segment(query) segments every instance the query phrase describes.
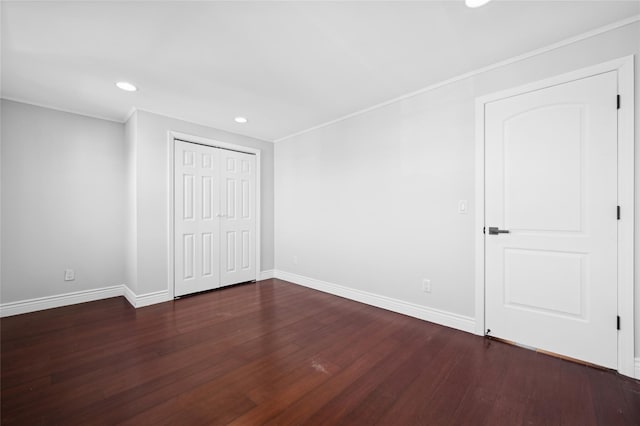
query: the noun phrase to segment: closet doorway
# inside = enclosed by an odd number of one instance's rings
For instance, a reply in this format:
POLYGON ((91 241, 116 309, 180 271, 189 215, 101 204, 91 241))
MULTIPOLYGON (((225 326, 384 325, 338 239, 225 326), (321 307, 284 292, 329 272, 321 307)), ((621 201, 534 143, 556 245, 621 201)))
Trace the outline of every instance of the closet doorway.
POLYGON ((177 139, 174 142, 174 204, 173 208, 174 228, 174 296, 176 297, 229 285, 255 280, 257 272, 256 252, 257 206, 256 176, 257 159, 255 154, 243 152, 177 139))

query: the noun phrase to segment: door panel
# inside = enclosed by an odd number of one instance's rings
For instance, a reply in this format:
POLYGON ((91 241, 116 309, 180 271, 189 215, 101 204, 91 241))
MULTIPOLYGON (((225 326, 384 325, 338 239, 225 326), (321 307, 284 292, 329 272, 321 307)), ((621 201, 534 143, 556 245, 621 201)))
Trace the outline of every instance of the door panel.
POLYGON ((612 368, 617 365, 617 222, 616 217, 617 195, 617 72, 610 72, 488 103, 485 108, 485 218, 487 227, 498 227, 511 232, 485 236, 486 270, 486 325, 491 335, 612 368))
POLYGON ((505 120, 503 129, 505 213, 505 226, 516 229, 523 229, 539 231, 581 231, 582 170, 583 159, 581 154, 585 140, 581 137, 584 126, 584 108, 580 105, 554 105, 519 113, 505 120))
POLYGON ((225 191, 221 201, 224 214, 221 227, 226 240, 225 248, 222 252, 222 263, 225 267, 222 272, 221 281, 222 285, 226 285, 253 280, 256 274, 255 249, 256 231, 255 205, 256 201, 255 182, 255 156, 249 154, 232 151, 221 151, 224 167, 222 174, 225 191))
POLYGON ((504 271, 505 306, 516 309, 536 311, 543 313, 553 313, 564 316, 583 318, 585 311, 584 306, 586 285, 585 278, 585 254, 579 253, 556 252, 505 248, 504 257, 505 273, 504 271))
POLYGON ((220 253, 220 225, 215 213, 220 210, 219 201, 219 189, 218 150, 213 148, 180 141, 175 141, 175 189, 174 200, 175 240, 174 281, 174 295, 178 296, 219 287, 220 283, 219 265, 220 253))

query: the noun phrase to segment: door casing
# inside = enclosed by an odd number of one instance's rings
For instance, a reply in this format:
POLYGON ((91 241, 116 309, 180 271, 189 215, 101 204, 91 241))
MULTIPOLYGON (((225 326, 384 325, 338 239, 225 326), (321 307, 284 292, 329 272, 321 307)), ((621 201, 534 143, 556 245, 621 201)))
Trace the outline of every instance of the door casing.
MULTIPOLYGON (((485 104, 487 103, 606 72, 618 71, 618 93, 621 97, 621 107, 618 112, 618 204, 621 208, 621 217, 618 223, 618 312, 621 326, 618 332, 618 371, 627 376, 635 378, 634 328, 634 193, 635 189, 634 178, 634 56, 632 55, 543 80, 476 98, 476 147, 475 232, 475 334, 485 336, 485 236, 483 229, 485 221, 485 104)), ((614 319, 611 326, 615 326, 614 319)))
POLYGON ((255 280, 260 280, 261 262, 261 150, 243 146, 214 140, 197 136, 169 130, 167 147, 168 151, 168 172, 169 178, 167 183, 168 197, 168 203, 167 207, 168 213, 168 253, 169 265, 168 270, 169 296, 172 300, 175 296, 174 270, 175 268, 175 237, 174 208, 174 174, 175 140, 177 139, 203 145, 230 150, 256 155, 255 179, 256 191, 255 197, 256 197, 255 213, 256 217, 255 256, 256 273, 255 280))

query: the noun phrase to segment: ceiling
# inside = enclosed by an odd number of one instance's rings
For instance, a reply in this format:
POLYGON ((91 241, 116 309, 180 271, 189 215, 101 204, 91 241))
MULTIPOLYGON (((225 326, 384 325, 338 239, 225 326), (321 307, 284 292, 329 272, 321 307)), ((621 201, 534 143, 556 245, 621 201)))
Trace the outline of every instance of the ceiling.
POLYGON ((462 0, 441 1, 402 1, 186 2, 120 2, 2 1, 2 97, 124 122, 134 107, 266 140, 276 140, 438 82, 640 13, 640 1, 496 1, 478 9, 465 8, 462 0), (128 93, 115 88, 115 81, 127 80, 139 86, 138 92, 128 93), (235 116, 247 116, 248 124, 234 123, 235 116))

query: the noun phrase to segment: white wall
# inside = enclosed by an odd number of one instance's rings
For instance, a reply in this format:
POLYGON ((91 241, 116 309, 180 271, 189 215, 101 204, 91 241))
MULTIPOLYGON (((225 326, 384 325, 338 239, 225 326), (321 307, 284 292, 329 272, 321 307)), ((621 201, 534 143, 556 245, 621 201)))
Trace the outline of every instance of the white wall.
POLYGON ((137 166, 137 112, 134 112, 125 124, 125 162, 124 166, 125 172, 124 178, 126 187, 125 196, 125 253, 125 285, 135 294, 137 290, 137 192, 137 178, 136 174, 137 166))
POLYGON ((2 100, 2 214, 2 269, 0 302, 5 303, 78 291, 120 285, 124 282, 124 202, 124 163, 123 124, 2 100), (63 281, 65 268, 73 268, 76 272, 76 281, 63 281))
MULTIPOLYGON (((275 151, 276 213, 276 269, 465 316, 474 316, 474 143, 475 97, 632 54, 640 54, 640 23, 630 25, 524 60, 492 70, 277 143, 275 151), (469 215, 457 214, 457 204, 460 199, 470 200, 469 215), (426 294, 421 291, 421 278, 431 279, 432 293, 426 294)), ((640 290, 636 281, 636 353, 640 355, 640 290)), ((636 61, 636 143, 639 139, 640 75, 636 61)), ((636 231, 636 268, 640 267, 640 233, 636 231)), ((636 173, 636 189, 640 195, 640 173, 636 173)), ((640 149, 636 148, 636 165, 640 160, 640 149)), ((636 219, 636 227, 640 227, 640 213, 636 219)))
POLYGON ((127 126, 135 126, 127 140, 127 144, 135 143, 134 151, 129 157, 135 156, 136 171, 134 175, 129 174, 127 185, 135 187, 137 238, 135 242, 136 246, 135 264, 130 270, 135 270, 136 279, 135 292, 139 295, 167 290, 172 283, 168 280, 169 257, 168 238, 169 222, 169 148, 168 131, 174 131, 253 148, 261 149, 261 270, 272 270, 274 264, 273 205, 274 191, 273 168, 273 153, 274 147, 272 143, 211 128, 143 111, 137 111, 132 118, 138 122, 127 126))
MULTIPOLYGON (((172 130, 259 149, 262 153, 262 270, 273 270, 273 143, 266 142, 142 111, 135 112, 126 123, 122 124, 10 101, 2 100, 2 194, 1 205, 2 233, 1 304, 125 284, 137 296, 169 290, 168 221, 169 198, 168 131, 172 130), (63 281, 63 271, 68 268, 76 269, 76 281, 63 281)), ((142 301, 143 305, 163 301, 162 296, 142 301)))

